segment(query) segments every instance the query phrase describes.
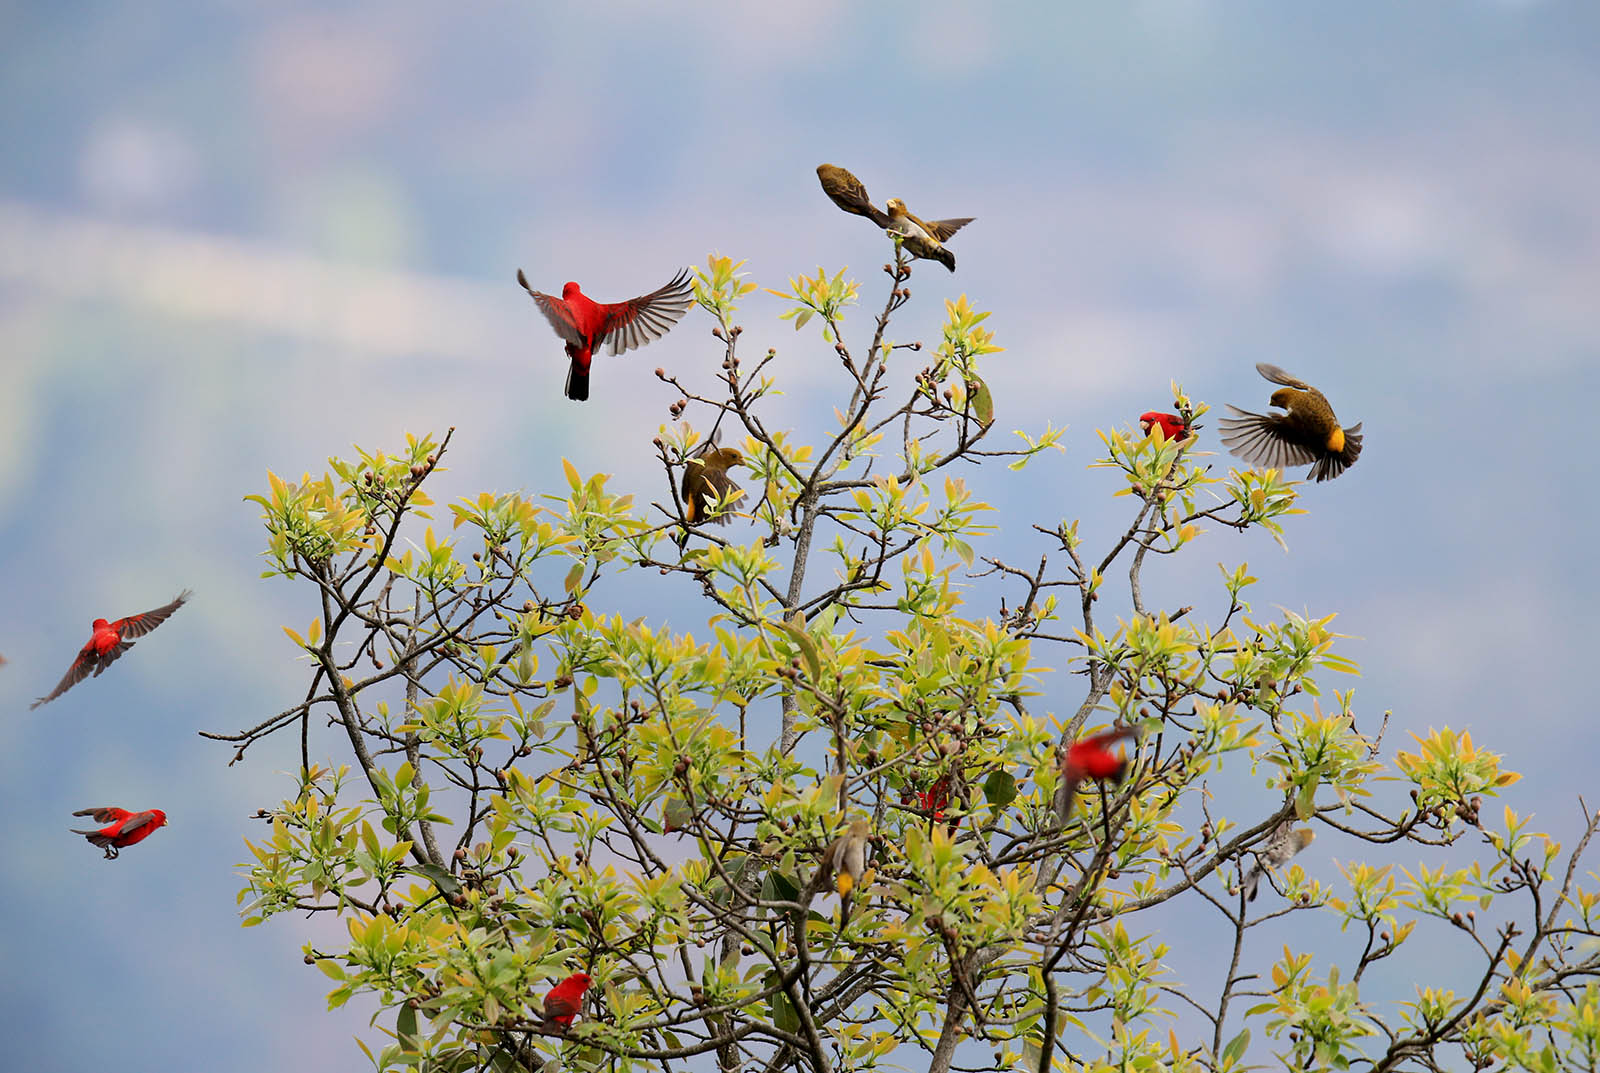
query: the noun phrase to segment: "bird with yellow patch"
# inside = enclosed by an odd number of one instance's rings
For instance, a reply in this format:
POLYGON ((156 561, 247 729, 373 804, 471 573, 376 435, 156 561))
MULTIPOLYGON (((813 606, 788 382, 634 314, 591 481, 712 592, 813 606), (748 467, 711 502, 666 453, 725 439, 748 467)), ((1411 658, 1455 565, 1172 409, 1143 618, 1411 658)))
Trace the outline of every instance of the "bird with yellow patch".
POLYGON ((818 878, 822 883, 832 879, 841 900, 841 923, 848 920, 851 894, 858 886, 871 880, 871 873, 867 867, 869 842, 871 837, 871 826, 869 820, 857 819, 850 823, 845 833, 835 840, 823 851, 818 878))
POLYGON ((1287 413, 1262 415, 1227 406, 1235 416, 1219 421, 1220 438, 1233 454, 1250 463, 1280 469, 1295 465, 1312 464, 1308 476, 1319 482, 1337 477, 1358 459, 1362 449, 1361 423, 1342 428, 1324 393, 1269 363, 1257 363, 1256 370, 1268 380, 1285 386, 1272 393, 1269 403, 1287 413))
POLYGON ((728 469, 743 464, 743 455, 735 448, 717 448, 709 439, 686 458, 680 490, 684 505, 685 518, 690 525, 697 525, 704 521, 726 525, 732 517, 731 504, 745 493, 728 475, 728 469))

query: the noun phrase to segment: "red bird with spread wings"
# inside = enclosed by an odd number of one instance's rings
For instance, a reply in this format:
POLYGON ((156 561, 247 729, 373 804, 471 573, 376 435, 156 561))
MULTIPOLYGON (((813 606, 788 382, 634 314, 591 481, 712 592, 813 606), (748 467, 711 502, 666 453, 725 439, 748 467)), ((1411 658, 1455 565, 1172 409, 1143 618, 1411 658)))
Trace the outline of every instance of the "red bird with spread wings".
POLYGON ((1140 730, 1139 726, 1125 726, 1100 733, 1072 743, 1065 752, 1061 764, 1063 778, 1058 815, 1063 825, 1070 812, 1079 784, 1086 778, 1109 781, 1114 785, 1119 784, 1125 773, 1129 762, 1127 758, 1112 751, 1111 746, 1126 738, 1138 736, 1140 730))
POLYGON ((185 589, 170 603, 156 609, 109 622, 104 619, 93 620, 91 638, 82 648, 68 671, 51 693, 38 699, 30 706, 30 710, 55 699, 87 677, 99 675, 133 645, 132 638, 141 637, 155 629, 187 601, 193 592, 185 589))
POLYGON ((545 997, 542 1005, 544 1016, 543 1026, 546 1031, 557 1031, 564 1035, 581 1009, 583 998, 591 983, 591 977, 581 971, 567 977, 550 990, 545 997))
POLYGON ((83 835, 95 846, 103 848, 107 859, 115 859, 119 854, 120 849, 138 843, 168 822, 165 813, 158 809, 134 812, 114 807, 103 807, 75 811, 73 816, 90 816, 96 822, 107 825, 96 830, 81 830, 73 829, 71 833, 83 835))
POLYGON ((610 354, 615 355, 642 346, 662 336, 683 316, 693 302, 693 289, 686 268, 657 291, 619 303, 597 303, 582 293, 577 282, 566 282, 560 299, 533 289, 519 268, 517 280, 530 295, 564 344, 570 364, 564 395, 579 402, 588 399, 590 365, 594 348, 605 342, 610 354))

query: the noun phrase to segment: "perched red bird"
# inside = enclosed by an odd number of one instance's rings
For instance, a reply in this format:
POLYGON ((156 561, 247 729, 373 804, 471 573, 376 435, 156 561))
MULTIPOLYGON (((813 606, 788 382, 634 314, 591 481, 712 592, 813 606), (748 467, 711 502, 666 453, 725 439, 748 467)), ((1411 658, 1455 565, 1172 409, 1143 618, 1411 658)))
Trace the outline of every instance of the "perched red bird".
POLYGON ((1138 736, 1139 726, 1124 726, 1076 741, 1068 747, 1061 761, 1063 780, 1059 798, 1058 817, 1064 825, 1070 813, 1079 784, 1086 778, 1108 781, 1115 785, 1119 784, 1125 774, 1128 763, 1127 758, 1111 751, 1111 746, 1123 739, 1138 736))
POLYGON ((582 402, 588 398, 589 376, 593 349, 606 342, 609 354, 616 355, 641 346, 662 336, 683 316, 693 302, 693 289, 687 269, 681 271, 668 283, 654 292, 619 303, 597 303, 582 293, 577 282, 566 282, 560 299, 533 289, 519 268, 517 280, 530 295, 564 344, 570 363, 565 389, 565 397, 582 402))
POLYGON ((170 603, 156 609, 109 622, 104 619, 93 620, 91 638, 82 648, 68 671, 52 692, 30 704, 30 710, 55 699, 89 675, 98 676, 132 646, 132 638, 140 637, 154 630, 184 604, 193 592, 185 589, 170 603))
POLYGON ((542 1005, 544 1017, 542 1026, 545 1031, 554 1031, 565 1034, 580 1010, 584 996, 591 983, 591 977, 582 971, 570 975, 552 988, 545 997, 542 1005))
POLYGON ((166 814, 158 809, 134 812, 114 807, 102 807, 75 811, 73 816, 90 816, 96 822, 107 825, 96 830, 82 830, 72 829, 71 833, 83 835, 95 846, 104 848, 106 859, 115 859, 119 854, 120 849, 140 842, 160 827, 167 824, 166 814))
POLYGON ((941 776, 926 789, 917 791, 920 808, 937 821, 944 820, 951 797, 951 777, 947 774, 941 776))
POLYGON ((1160 427, 1166 440, 1176 442, 1182 442, 1191 436, 1192 432, 1178 415, 1163 412, 1151 411, 1141 415, 1139 419, 1141 429, 1144 435, 1150 435, 1154 427, 1160 427))

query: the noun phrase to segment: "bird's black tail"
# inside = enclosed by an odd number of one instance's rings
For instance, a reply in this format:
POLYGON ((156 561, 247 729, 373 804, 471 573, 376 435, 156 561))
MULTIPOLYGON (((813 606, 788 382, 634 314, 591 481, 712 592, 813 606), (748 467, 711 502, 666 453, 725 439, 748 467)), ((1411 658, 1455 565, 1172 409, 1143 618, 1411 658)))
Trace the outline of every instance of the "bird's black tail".
POLYGON ((565 385, 565 394, 567 398, 578 401, 586 401, 589 396, 589 369, 582 367, 574 360, 569 366, 569 370, 565 385))
POLYGON ((937 254, 939 260, 952 274, 956 268, 955 255, 948 248, 940 247, 937 254))
POLYGON ((1338 454, 1324 454, 1311 471, 1311 476, 1318 482, 1335 478, 1358 459, 1361 453, 1363 441, 1360 422, 1357 425, 1344 429, 1344 450, 1338 454))

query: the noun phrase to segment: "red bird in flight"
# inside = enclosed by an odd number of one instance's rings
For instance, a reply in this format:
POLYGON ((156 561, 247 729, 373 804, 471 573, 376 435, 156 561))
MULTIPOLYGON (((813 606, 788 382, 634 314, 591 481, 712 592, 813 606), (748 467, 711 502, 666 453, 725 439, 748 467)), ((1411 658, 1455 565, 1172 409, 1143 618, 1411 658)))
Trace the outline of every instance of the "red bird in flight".
POLYGON ((52 692, 30 704, 30 710, 55 699, 90 675, 98 676, 133 645, 131 638, 140 637, 154 630, 187 601, 192 594, 190 590, 183 590, 176 599, 163 607, 110 622, 104 619, 93 620, 91 638, 82 648, 68 671, 52 692))
POLYGON ((642 346, 662 336, 683 316, 693 302, 693 289, 686 268, 657 291, 619 303, 597 303, 582 293, 577 282, 566 282, 560 299, 533 289, 519 268, 517 280, 530 295, 564 344, 570 363, 565 389, 566 397, 579 401, 587 400, 592 351, 604 342, 612 356, 642 346))
POLYGON ((1110 747, 1121 740, 1138 735, 1140 728, 1136 726, 1124 726, 1076 741, 1068 747, 1061 764, 1063 777, 1062 794, 1063 804, 1057 814, 1064 824, 1073 804, 1078 786, 1084 778, 1109 781, 1114 785, 1119 784, 1125 773, 1128 763, 1127 758, 1112 751, 1110 747))
POLYGON ((1163 412, 1151 411, 1141 415, 1139 420, 1141 429, 1146 436, 1150 435, 1153 427, 1159 426, 1162 430, 1164 438, 1169 441, 1182 442, 1191 436, 1192 432, 1178 415, 1163 412))
POLYGON ((558 1030, 562 1035, 569 1028, 581 1008, 583 998, 591 983, 591 977, 581 971, 567 977, 550 990, 543 1001, 544 1025, 545 1031, 558 1030))
POLYGON ((91 816, 95 822, 107 825, 96 830, 81 830, 73 829, 71 833, 83 835, 95 846, 104 848, 106 859, 115 859, 119 854, 120 849, 140 842, 160 827, 167 824, 166 814, 160 809, 133 812, 113 806, 75 811, 73 816, 91 816))

